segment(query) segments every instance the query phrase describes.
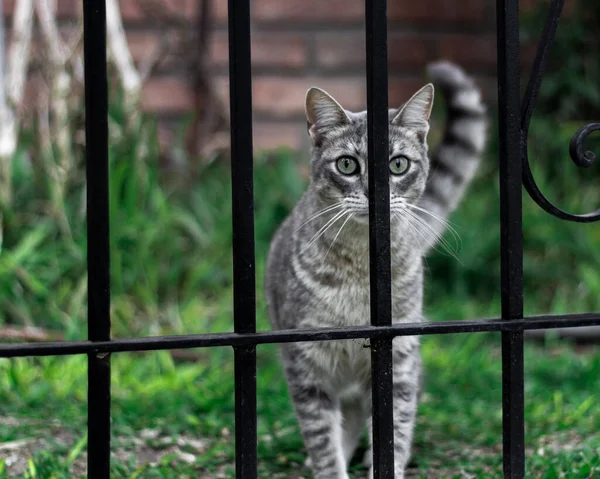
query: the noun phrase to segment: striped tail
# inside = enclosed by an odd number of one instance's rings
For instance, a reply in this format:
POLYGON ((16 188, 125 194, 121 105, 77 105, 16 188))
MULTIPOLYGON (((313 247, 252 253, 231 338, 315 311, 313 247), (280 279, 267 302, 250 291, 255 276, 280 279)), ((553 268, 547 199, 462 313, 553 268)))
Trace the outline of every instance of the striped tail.
MULTIPOLYGON (((442 92, 446 100, 447 110, 446 128, 442 141, 430 159, 430 171, 426 188, 420 202, 420 206, 437 216, 445 219, 456 208, 478 167, 485 146, 487 131, 487 122, 486 109, 481 100, 481 93, 473 81, 456 65, 446 62, 437 62, 429 66, 428 72, 437 90, 442 92)), ((420 216, 433 228, 437 235, 443 234, 445 227, 441 222, 426 214, 420 216)))

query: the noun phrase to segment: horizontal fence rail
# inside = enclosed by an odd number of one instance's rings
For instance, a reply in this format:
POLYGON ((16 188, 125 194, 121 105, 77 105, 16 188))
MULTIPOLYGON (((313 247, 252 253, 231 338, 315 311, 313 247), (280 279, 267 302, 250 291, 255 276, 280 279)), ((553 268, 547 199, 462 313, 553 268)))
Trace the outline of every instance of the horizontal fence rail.
MULTIPOLYGON (((401 336, 493 332, 502 333, 504 478, 525 477, 523 331, 600 325, 600 313, 523 316, 523 252, 521 195, 523 186, 541 207, 558 218, 581 222, 600 221, 600 210, 583 215, 568 214, 550 203, 538 189, 530 169, 527 153, 528 128, 564 0, 551 0, 548 17, 522 104, 520 98, 519 41, 519 0, 496 0, 497 32, 501 238, 501 318, 488 319, 392 324, 391 293, 388 140, 387 0, 365 0, 369 183, 371 324, 363 326, 293 330, 256 331, 256 271, 255 264, 250 25, 250 0, 228 0, 230 86, 234 299, 234 332, 110 339, 110 270, 108 182, 108 93, 106 51, 106 12, 104 0, 83 0, 84 22, 88 263, 88 340, 52 342, 0 344, 0 358, 77 355, 88 354, 88 478, 106 479, 110 477, 110 357, 112 353, 229 346, 235 350, 236 474, 237 479, 257 478, 256 346, 263 344, 315 341, 356 340, 371 348, 373 395, 373 450, 374 478, 389 479, 394 477, 393 427, 392 339, 401 336)), ((569 155, 578 166, 589 167, 595 160, 594 154, 583 150, 583 142, 593 131, 600 131, 600 122, 583 126, 572 138, 569 155)))
POLYGON ((95 342, 87 341, 73 341, 30 343, 0 344, 0 357, 51 356, 96 353, 109 353, 143 351, 233 346, 246 346, 292 342, 323 341, 350 339, 389 339, 399 336, 430 335, 437 334, 454 334, 551 329, 600 325, 600 313, 580 313, 582 314, 549 315, 526 317, 518 322, 499 318, 490 319, 394 324, 390 326, 358 326, 338 328, 325 328, 294 330, 260 331, 255 333, 239 334, 234 332, 190 335, 180 335, 119 339, 95 342))

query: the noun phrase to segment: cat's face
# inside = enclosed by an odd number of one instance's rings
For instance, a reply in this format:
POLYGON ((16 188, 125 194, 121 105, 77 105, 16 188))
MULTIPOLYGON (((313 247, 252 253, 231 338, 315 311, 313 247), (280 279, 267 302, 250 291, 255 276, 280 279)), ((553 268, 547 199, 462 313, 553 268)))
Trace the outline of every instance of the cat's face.
MULTIPOLYGON (((317 88, 310 88, 306 98, 306 112, 309 131, 313 145, 311 172, 312 189, 325 204, 343 202, 344 208, 350 210, 357 221, 366 222, 368 218, 368 163, 367 140, 367 112, 354 113, 345 110, 329 94, 317 88)), ((392 212, 402 210, 404 202, 415 203, 424 191, 429 169, 426 140, 429 127, 429 119, 433 102, 433 86, 429 84, 422 88, 402 108, 389 110, 389 161, 390 183, 390 205, 392 212)))

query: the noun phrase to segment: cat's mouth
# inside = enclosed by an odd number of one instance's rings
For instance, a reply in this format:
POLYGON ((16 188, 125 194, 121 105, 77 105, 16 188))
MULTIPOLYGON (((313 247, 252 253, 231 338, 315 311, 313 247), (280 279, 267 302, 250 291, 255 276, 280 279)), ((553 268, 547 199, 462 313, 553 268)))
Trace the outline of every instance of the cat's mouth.
MULTIPOLYGON (((357 223, 367 225, 369 224, 369 212, 367 208, 366 210, 353 212, 352 219, 357 223)), ((397 220, 397 216, 398 212, 391 210, 390 215, 390 222, 393 222, 397 220)))

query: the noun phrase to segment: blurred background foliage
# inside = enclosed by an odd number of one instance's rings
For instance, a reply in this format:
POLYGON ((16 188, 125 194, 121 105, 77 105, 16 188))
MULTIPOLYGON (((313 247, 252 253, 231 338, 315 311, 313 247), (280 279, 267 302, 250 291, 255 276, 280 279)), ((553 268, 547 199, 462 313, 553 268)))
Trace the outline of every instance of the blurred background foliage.
MULTIPOLYGON (((203 168, 160 169, 154 119, 147 117, 130 128, 119 91, 114 91, 110 111, 111 268, 113 333, 117 336, 232 329, 231 319, 212 326, 211 316, 231 317, 231 281, 230 171, 227 158, 219 158, 203 168)), ((33 325, 64 332, 69 338, 85 338, 86 293, 85 238, 85 180, 82 150, 74 135, 73 150, 79 153, 76 165, 69 170, 64 196, 53 195, 53 175, 46 174, 35 155, 47 154, 36 149, 36 133, 24 130, 13 162, 14 206, 3 212, 5 221, 0 259, 0 325, 33 325)), ((578 127, 600 116, 600 85, 598 77, 600 46, 594 24, 598 17, 577 7, 568 21, 561 23, 529 133, 529 155, 537 183, 550 200, 570 212, 589 212, 600 205, 600 191, 597 187, 598 168, 578 169, 568 157, 568 142, 578 127)), ((492 121, 486 158, 474 183, 452 221, 461 237, 458 261, 443 252, 433 252, 427 260, 427 310, 433 319, 456 319, 499 314, 499 210, 497 140, 494 107, 489 111, 492 121)), ((525 302, 527 313, 597 310, 600 305, 600 251, 597 247, 600 231, 595 225, 571 224, 547 215, 524 194, 523 199, 525 302)), ((308 155, 281 150, 255 154, 256 230, 259 296, 262 301, 261 275, 270 237, 300 196, 307 182, 308 155)), ((543 8, 523 22, 523 42, 536 41, 545 12, 543 8)), ((585 146, 599 152, 600 141, 592 136, 585 146)), ((435 118, 441 123, 442 108, 438 106, 435 118)), ((267 327, 262 313, 258 325, 267 327)))

